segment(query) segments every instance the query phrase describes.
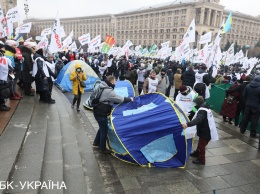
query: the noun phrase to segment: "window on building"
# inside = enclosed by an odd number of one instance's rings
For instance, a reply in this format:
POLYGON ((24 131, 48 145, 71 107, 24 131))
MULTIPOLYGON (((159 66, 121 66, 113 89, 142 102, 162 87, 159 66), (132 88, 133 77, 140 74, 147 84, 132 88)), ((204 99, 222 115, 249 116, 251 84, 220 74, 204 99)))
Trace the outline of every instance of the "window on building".
POLYGON ((184 32, 184 28, 180 28, 180 32, 184 32))
POLYGON ((170 35, 166 35, 166 38, 169 39, 170 39, 170 35))
POLYGON ((167 27, 171 27, 171 23, 167 23, 167 27))
POLYGON ((174 14, 175 12, 175 15, 178 15, 179 14, 179 10, 175 10, 174 14))
POLYGON ((159 13, 156 13, 156 17, 159 17, 159 13))
POLYGON ((172 11, 168 11, 168 15, 172 15, 172 11))
POLYGON ((161 28, 164 28, 164 23, 162 23, 161 26, 161 28))
POLYGON ((165 22, 165 18, 163 18, 162 17, 161 22, 165 22))
POLYGON ((182 11, 182 14, 186 14, 186 9, 182 9, 181 13, 182 11))
POLYGON ((161 15, 164 16, 165 16, 165 12, 162 12, 161 15))
POLYGON ((178 26, 178 23, 175 22, 173 26, 176 27, 178 26))
POLYGON ((186 16, 181 16, 181 19, 182 21, 186 19, 186 16))
POLYGON ((172 45, 176 45, 176 41, 174 41, 176 40, 172 41, 172 45))
POLYGON ((162 29, 160 29, 160 33, 164 33, 164 30, 162 29))
POLYGON ((175 27, 173 30, 173 32, 177 32, 178 31, 175 27))
POLYGON ((171 17, 168 17, 168 22, 171 22, 171 17))

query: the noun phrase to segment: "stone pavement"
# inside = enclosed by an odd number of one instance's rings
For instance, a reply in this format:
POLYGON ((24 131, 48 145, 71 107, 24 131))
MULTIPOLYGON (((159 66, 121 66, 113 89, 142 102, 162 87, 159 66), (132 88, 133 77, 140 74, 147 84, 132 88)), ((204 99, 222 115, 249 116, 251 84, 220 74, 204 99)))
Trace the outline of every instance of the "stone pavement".
MULTIPOLYGON (((13 181, 17 184, 21 181, 39 181, 43 182, 54 181, 55 183, 64 181, 67 188, 59 190, 55 189, 25 188, 27 189, 16 188, 7 190, 1 189, 2 193, 83 193, 95 193, 99 194, 106 193, 148 194, 173 193, 180 194, 205 193, 212 193, 215 189, 217 194, 244 193, 252 194, 260 193, 260 153, 257 148, 258 144, 257 140, 248 137, 248 133, 241 135, 235 127, 222 122, 220 115, 215 115, 217 126, 219 130, 220 141, 208 144, 206 155, 206 166, 195 165, 189 160, 185 169, 174 169, 146 168, 122 162, 111 155, 101 155, 91 145, 95 136, 98 126, 91 111, 82 108, 80 114, 70 107, 70 102, 73 97, 71 93, 63 94, 54 86, 53 96, 57 104, 51 105, 40 103, 37 97, 25 97, 20 103, 0 139, 0 181, 13 181)), ((82 101, 88 98, 89 92, 82 96, 82 101)), ((195 148, 197 143, 197 138, 194 143, 195 148)))

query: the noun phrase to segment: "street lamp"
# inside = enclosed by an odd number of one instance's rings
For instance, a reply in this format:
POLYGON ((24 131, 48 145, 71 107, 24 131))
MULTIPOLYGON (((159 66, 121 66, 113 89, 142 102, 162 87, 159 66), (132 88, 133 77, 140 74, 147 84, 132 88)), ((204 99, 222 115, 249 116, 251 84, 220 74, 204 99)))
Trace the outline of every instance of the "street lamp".
POLYGON ((25 0, 24 9, 26 16, 26 20, 28 15, 29 10, 27 0, 25 0))
POLYGON ((246 45, 245 47, 246 51, 246 56, 247 58, 249 47, 250 49, 250 45, 246 45))

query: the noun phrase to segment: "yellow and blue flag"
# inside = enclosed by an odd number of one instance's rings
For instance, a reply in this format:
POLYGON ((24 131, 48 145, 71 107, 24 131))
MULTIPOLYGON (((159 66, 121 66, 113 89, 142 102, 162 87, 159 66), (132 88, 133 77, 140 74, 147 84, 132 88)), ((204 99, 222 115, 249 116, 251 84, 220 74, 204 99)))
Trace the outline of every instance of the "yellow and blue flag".
POLYGON ((231 11, 227 19, 225 24, 224 24, 222 33, 224 34, 225 33, 229 32, 231 30, 232 26, 232 13, 231 11))

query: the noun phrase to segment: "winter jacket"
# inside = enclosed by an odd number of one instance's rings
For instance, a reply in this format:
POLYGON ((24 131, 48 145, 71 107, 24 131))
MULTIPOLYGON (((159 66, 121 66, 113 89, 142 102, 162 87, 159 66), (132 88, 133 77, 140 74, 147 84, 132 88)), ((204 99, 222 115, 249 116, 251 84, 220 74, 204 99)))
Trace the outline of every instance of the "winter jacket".
POLYGON ((193 86, 195 82, 195 72, 193 70, 189 69, 188 71, 183 72, 182 76, 181 74, 182 85, 193 87, 193 86))
POLYGON ((241 107, 245 107, 246 103, 244 97, 243 98, 243 93, 245 88, 249 83, 248 81, 244 81, 243 84, 236 86, 238 87, 228 89, 226 92, 232 94, 238 92, 239 94, 239 104, 241 107))
POLYGON ((175 89, 179 89, 182 84, 181 75, 182 74, 177 74, 177 72, 174 76, 174 83, 175 89))
POLYGON ((32 51, 28 48, 24 46, 21 46, 19 47, 22 53, 23 59, 24 57, 23 68, 23 81, 25 82, 29 82, 30 84, 32 77, 33 76, 29 73, 32 71, 33 65, 33 61, 31 55, 32 55, 32 51))
POLYGON ((15 77, 17 78, 21 78, 21 60, 18 60, 17 56, 16 58, 15 56, 16 52, 15 48, 12 47, 8 45, 5 45, 5 56, 11 60, 12 66, 14 69, 15 77))
MULTIPOLYGON (((209 76, 210 75, 206 74, 203 76, 203 83, 205 83, 208 87, 210 83, 210 81, 209 76)), ((205 71, 205 70, 200 69, 198 72, 200 74, 207 73, 205 71)))
POLYGON ((247 106, 255 108, 260 108, 260 76, 256 76, 252 82, 251 82, 246 86, 244 91, 243 94, 244 100, 245 98, 246 106, 247 106))
POLYGON ((93 111, 96 116, 102 117, 106 117, 111 113, 112 107, 114 104, 115 103, 119 104, 125 102, 129 102, 132 100, 129 98, 124 98, 120 96, 115 93, 114 89, 105 82, 101 82, 99 87, 102 91, 102 93, 99 99, 99 105, 93 108, 93 111))
MULTIPOLYGON (((197 114, 196 118, 195 118, 191 121, 187 123, 188 128, 189 127, 197 125, 197 135, 201 138, 209 140, 211 139, 211 133, 210 128, 208 123, 207 112, 204 110, 199 110, 197 114)), ((209 105, 205 102, 205 103, 200 106, 200 107, 209 109, 209 105)))
POLYGON ((162 64, 158 64, 154 69, 154 71, 157 73, 155 74, 159 74, 162 68, 162 64))
POLYGON ((71 73, 70 77, 70 81, 72 81, 72 92, 74 95, 78 95, 78 88, 80 91, 82 95, 84 92, 84 88, 80 86, 80 82, 85 81, 87 78, 85 72, 79 72, 81 73, 76 72, 77 67, 78 68, 81 68, 81 65, 80 64, 76 64, 75 67, 75 71, 71 73), (80 78, 76 78, 77 75, 80 78))
POLYGON ((167 75, 166 74, 162 80, 161 81, 162 76, 160 72, 157 76, 156 76, 159 81, 158 84, 157 88, 157 92, 159 92, 163 94, 167 93, 166 92, 167 87, 168 89, 169 83, 169 79, 167 75))

